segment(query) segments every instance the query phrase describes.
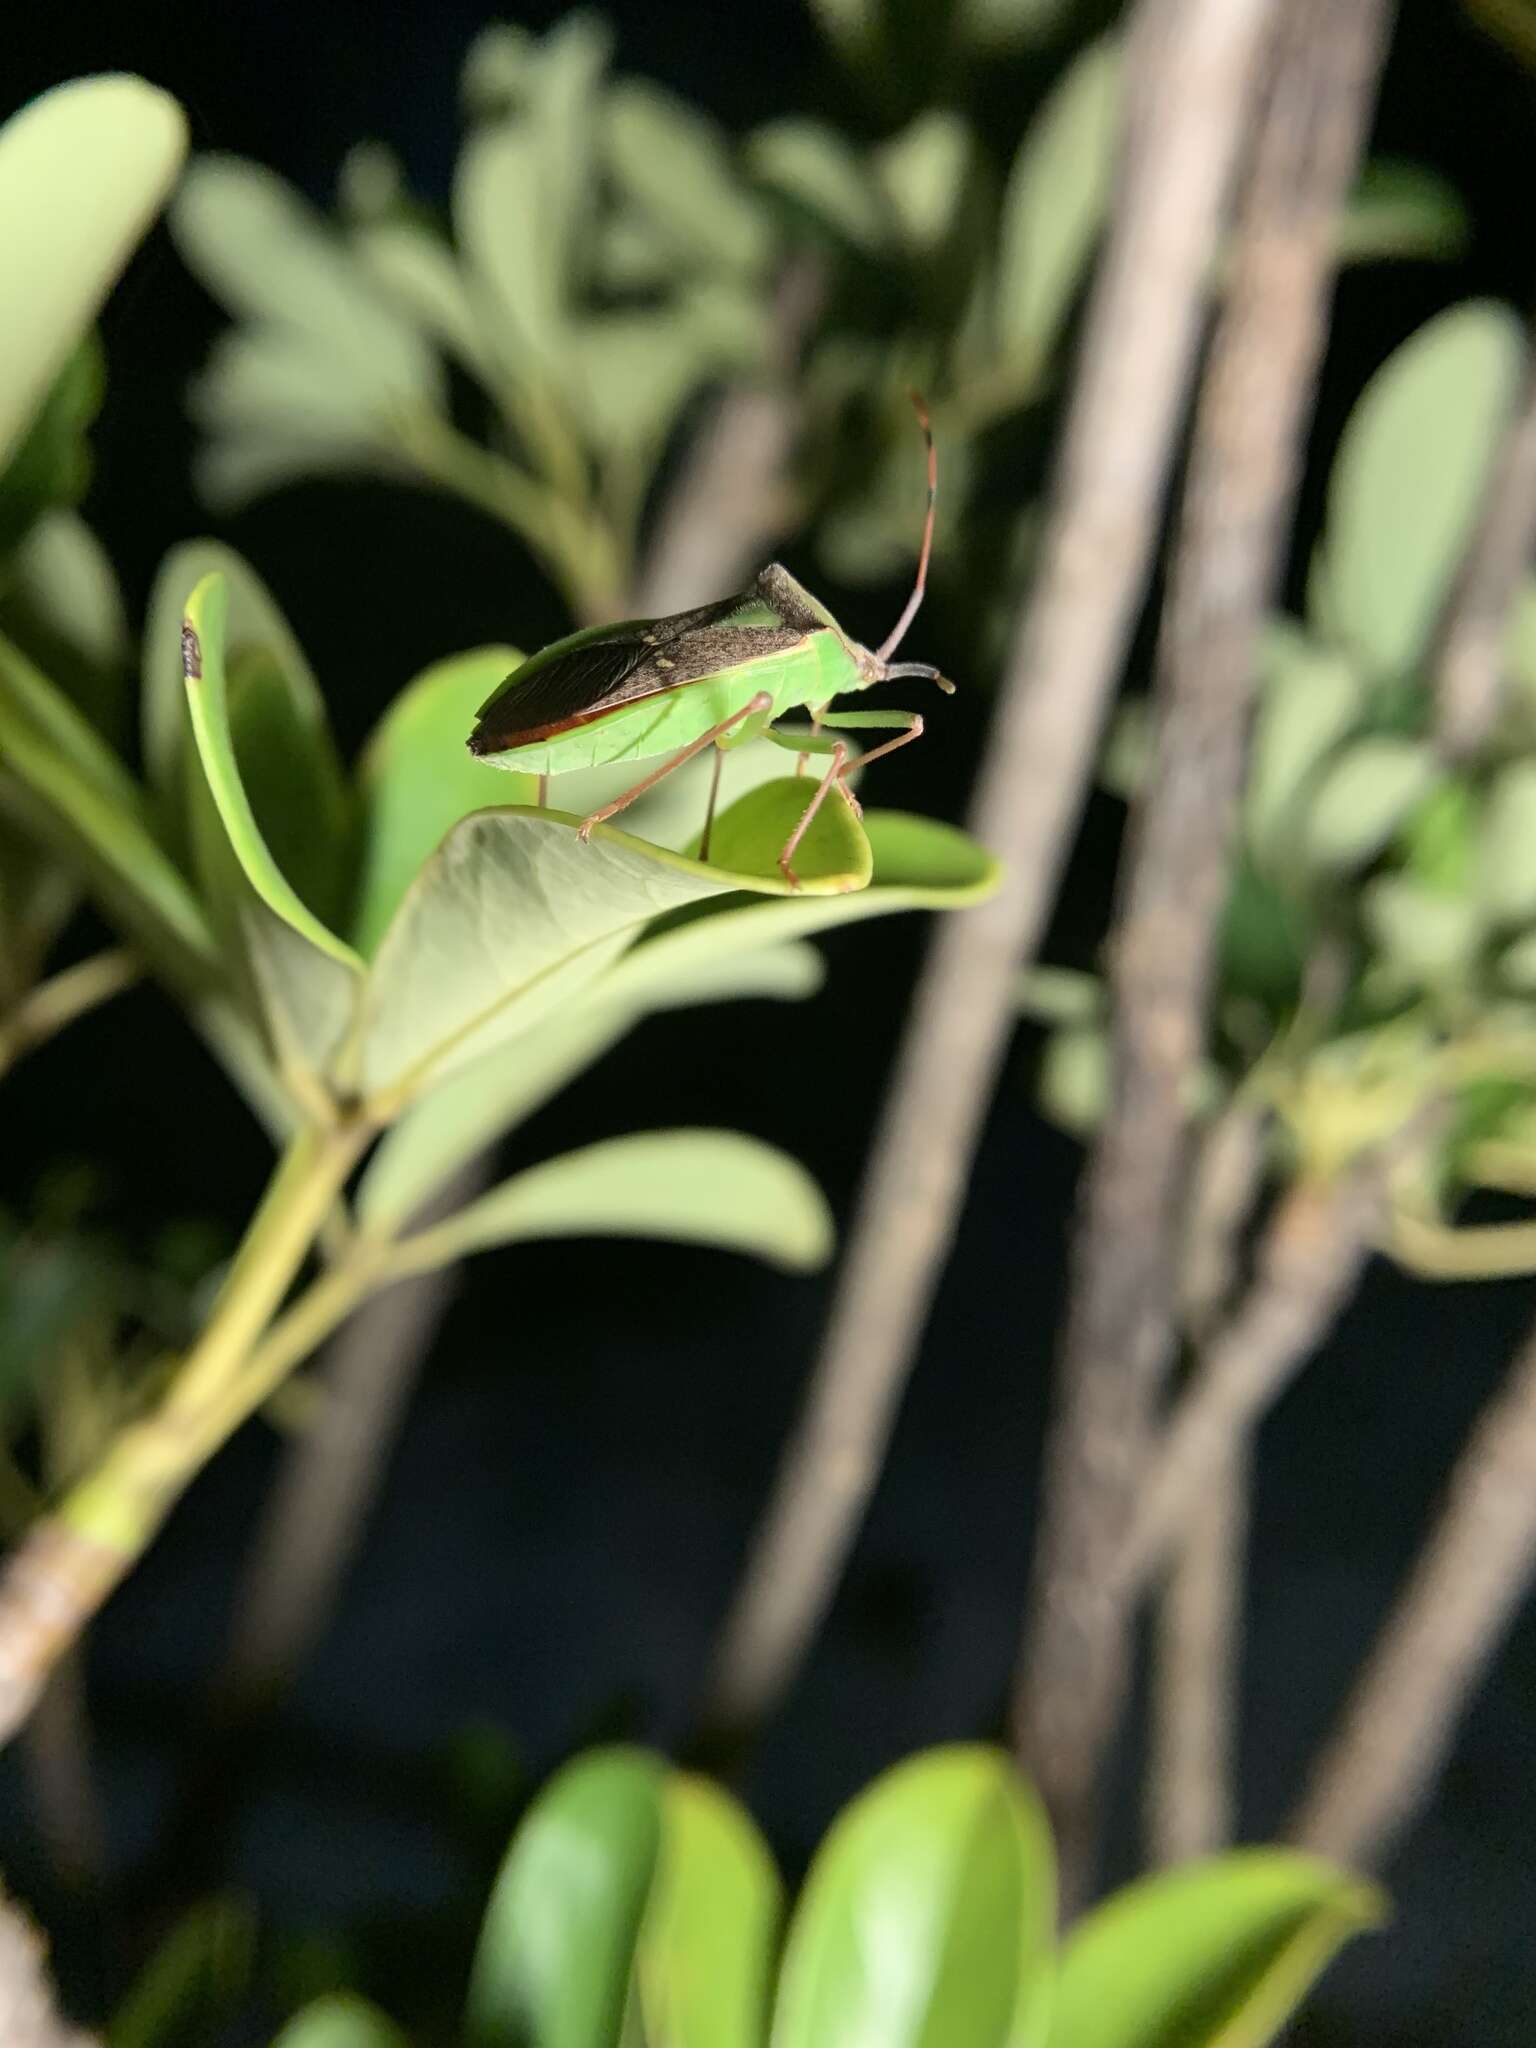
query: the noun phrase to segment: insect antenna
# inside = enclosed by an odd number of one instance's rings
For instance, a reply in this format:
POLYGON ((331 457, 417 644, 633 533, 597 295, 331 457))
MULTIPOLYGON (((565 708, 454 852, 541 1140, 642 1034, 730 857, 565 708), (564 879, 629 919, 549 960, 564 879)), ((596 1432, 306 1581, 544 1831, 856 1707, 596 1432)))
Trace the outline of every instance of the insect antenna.
POLYGON ((920 678, 932 681, 946 694, 955 694, 955 685, 931 665, 916 663, 896 663, 883 668, 883 679, 920 678))
POLYGON ((920 394, 913 390, 910 395, 927 447, 927 505, 923 536, 914 588, 894 628, 877 652, 877 659, 883 664, 897 648, 911 624, 923 599, 934 531, 937 473, 936 452, 927 406, 920 394))

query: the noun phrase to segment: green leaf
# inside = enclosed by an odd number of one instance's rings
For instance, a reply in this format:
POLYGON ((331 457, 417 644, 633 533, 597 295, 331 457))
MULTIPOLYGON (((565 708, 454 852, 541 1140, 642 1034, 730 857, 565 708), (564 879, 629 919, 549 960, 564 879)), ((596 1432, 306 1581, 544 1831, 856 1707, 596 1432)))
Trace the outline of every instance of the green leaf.
POLYGON ((245 875, 262 901, 310 945, 352 973, 362 968, 357 955, 310 911, 279 867, 256 818, 240 771, 230 719, 225 663, 228 598, 224 575, 215 572, 202 577, 186 603, 185 625, 191 637, 186 644, 186 690, 195 742, 218 812, 245 875))
POLYGON ((645 1000, 708 963, 857 920, 915 908, 963 908, 990 895, 998 883, 999 865, 976 843, 954 827, 905 813, 870 811, 863 818, 875 865, 874 881, 865 889, 846 896, 764 900, 743 905, 738 898, 647 934, 610 971, 599 986, 603 999, 645 1000))
POLYGON ((1450 260, 1463 254, 1471 229, 1466 206, 1457 192, 1445 179, 1424 166, 1394 159, 1373 159, 1364 165, 1337 229, 1336 254, 1339 264, 1406 258, 1450 260))
POLYGON ((1108 1104, 1111 1079, 1111 1055, 1106 1031, 1102 1023, 1070 1025, 1053 1033, 1043 1049, 1037 1085, 1041 1110, 1051 1122, 1072 1135, 1084 1140, 1098 1128, 1108 1104))
POLYGON ((1304 826, 1305 852, 1312 863, 1325 869, 1345 869, 1373 858, 1434 784, 1437 771, 1432 749, 1425 743, 1385 735, 1358 741, 1338 755, 1321 779, 1312 798, 1304 826))
POLYGON ((665 1767, 661 1760, 637 1749, 614 1748, 587 1753, 559 1771, 535 1801, 514 1838, 493 1890, 479 1939, 468 1997, 465 2031, 468 2048, 615 2048, 624 2011, 632 1959, 660 1845, 665 1767))
POLYGON ((134 76, 104 74, 59 85, 23 107, 0 128, 0 345, 0 468, 8 461, 64 364, 92 323, 109 290, 164 201, 186 150, 186 123, 172 97, 134 76))
POLYGON ((574 280, 571 269, 587 242, 594 181, 598 92, 611 41, 610 31, 594 17, 577 11, 546 37, 528 68, 520 111, 473 131, 460 154, 453 194, 454 227, 477 299, 477 320, 496 359, 516 371, 521 355, 531 349, 546 370, 559 374, 574 280))
POLYGON ((213 1899, 189 1910, 143 1970, 111 2021, 107 2035, 108 2048, 193 2048, 216 2035, 238 2009, 249 1987, 254 1963, 256 1929, 253 1911, 239 1900, 213 1899))
POLYGON ((1536 932, 1528 932, 1508 946, 1498 958, 1498 976, 1506 986, 1519 993, 1530 994, 1536 993, 1536 932))
POLYGON ((1519 323, 1505 307, 1473 301, 1438 315, 1401 346, 1372 378, 1346 424, 1330 481, 1324 548, 1330 624, 1371 673, 1394 678, 1421 658, 1474 524, 1493 452, 1512 407, 1525 353, 1519 323))
POLYGON ((663 1789, 661 1848, 635 1956, 634 1985, 643 2038, 670 2048, 760 2048, 765 2036, 775 1937, 782 1906, 781 1888, 769 1851, 747 1813, 728 1794, 701 1777, 673 1771, 663 1789))
POLYGON ((1054 1866, 1048 1830, 1037 1801, 1004 1756, 981 1746, 959 1745, 927 1751, 887 1772, 840 1816, 817 1854, 790 1928, 772 2030, 772 2048, 825 2048, 832 2042, 901 2048, 1036 2048, 1043 2043, 1055 1914, 1054 1866))
POLYGON ((0 767, 13 786, 9 807, 75 871, 83 871, 122 926, 149 957, 183 983, 206 975, 214 966, 217 951, 201 909, 155 837, 136 787, 84 719, 16 649, 0 638, 0 767))
POLYGON ((1478 865, 1479 893, 1489 916, 1503 923, 1524 923, 1536 916, 1536 760, 1513 761, 1497 774, 1488 793, 1482 825, 1478 865))
POLYGON ((803 778, 786 778, 753 791, 717 819, 708 866, 599 825, 588 844, 577 838, 577 818, 554 810, 504 809, 462 819, 417 876, 378 947, 365 998, 362 1082, 370 1095, 407 1093, 531 1025, 592 981, 648 920, 662 913, 736 891, 812 897, 862 889, 870 876, 869 843, 846 803, 825 802, 796 854, 803 891, 793 892, 777 869, 777 853, 804 810, 808 788, 803 778))
POLYGON ((455 1072, 412 1104, 384 1135, 365 1168, 355 1201, 361 1226, 388 1235, 417 1212, 460 1166, 493 1144, 599 1058, 631 1028, 642 1010, 754 996, 790 1001, 814 993, 824 977, 820 956, 809 946, 792 941, 753 952, 697 957, 681 963, 675 976, 657 975, 646 988, 644 1002, 607 1003, 601 979, 587 998, 455 1072))
POLYGON ((0 476, 0 558, 11 552, 44 514, 55 507, 73 507, 83 497, 90 478, 92 458, 87 434, 99 410, 105 387, 105 364, 96 335, 88 333, 66 360, 29 427, 0 476))
POLYGON ((38 629, 96 675, 118 671, 128 658, 129 632, 120 589, 109 557, 94 533, 76 513, 60 509, 43 516, 11 559, 8 598, 19 604, 38 629))
POLYGON ((355 231, 351 243, 361 269, 377 290, 439 347, 486 384, 494 378, 494 361, 454 252, 426 226, 390 218, 355 231))
POLYGON ((1058 32, 1072 16, 1074 0, 956 0, 957 29, 964 41, 981 55, 1006 55, 1017 48, 1041 44, 1058 32))
POLYGON ((410 2048, 405 2036, 377 2010, 358 1997, 334 1993, 318 1999, 287 2024, 271 2048, 410 2048))
MULTIPOLYGON (((399 408, 439 406, 442 380, 436 356, 413 325, 386 302, 351 258, 343 240, 285 181, 259 165, 230 156, 209 155, 194 160, 182 182, 169 219, 181 256, 232 315, 258 324, 244 339, 244 349, 267 347, 267 360, 309 364, 312 381, 271 408, 280 414, 286 402, 302 413, 309 404, 311 430, 334 410, 349 422, 370 415, 383 420, 399 408)), ((225 358, 222 387, 217 378, 203 401, 236 410, 248 398, 239 381, 242 353, 225 358)))
POLYGON ((677 257, 689 263, 752 275, 760 271, 770 251, 767 225, 737 180, 723 137, 711 122, 685 101, 639 80, 624 80, 611 87, 603 107, 603 143, 609 169, 619 188, 666 237, 677 257))
POLYGON ((1041 366, 1054 349, 1064 320, 1080 288, 1101 229, 1108 200, 1119 114, 1120 53, 1117 43, 1101 39, 1076 58, 1032 122, 1015 158, 1003 202, 997 294, 998 342, 1002 356, 1041 366))
POLYGON ((1468 973, 1482 934, 1479 907, 1469 896, 1446 895, 1406 875, 1389 874, 1376 877, 1364 890, 1361 901, 1363 922, 1385 959, 1387 991, 1406 994, 1421 987, 1453 987, 1468 973))
POLYGON ((435 1264, 508 1243, 567 1236, 622 1236, 702 1244, 749 1253, 790 1271, 813 1271, 830 1257, 834 1230, 824 1197, 804 1169, 777 1149, 737 1133, 706 1130, 676 1130, 635 1134, 595 1144, 524 1171, 471 1203, 429 1232, 435 1264))
POLYGON ((359 770, 366 810, 363 864, 351 937, 361 953, 371 955, 412 880, 452 826, 473 812, 537 798, 537 779, 501 771, 470 755, 465 743, 478 708, 523 658, 514 648, 492 646, 445 659, 425 670, 392 701, 365 748, 359 770))
POLYGON ((897 228, 889 203, 863 156, 837 130, 808 119, 786 119, 758 128, 746 144, 745 162, 757 183, 787 203, 794 213, 864 255, 877 258, 885 251, 897 228))
POLYGON ((1276 621, 1266 633, 1263 648, 1263 689, 1256 721, 1243 806, 1248 843, 1262 862, 1283 871, 1304 818, 1304 796, 1317 770, 1361 718, 1364 698, 1361 680, 1344 656, 1315 642, 1288 621, 1276 621))
POLYGON ((961 117, 948 111, 929 111, 874 153, 874 170, 911 252, 921 257, 931 255, 953 232, 973 169, 973 141, 969 127, 961 117))
POLYGON ((1116 1894, 1082 1921, 1064 1944, 1050 2048, 1259 2048, 1274 2036, 1344 1940, 1384 1918, 1385 1903, 1378 1889, 1311 1857, 1280 1850, 1236 1851, 1142 1880, 1116 1894))
POLYGON ((1106 990, 1103 982, 1097 974, 1047 966, 1033 966, 1022 971, 1016 986, 1017 1002, 1021 1014, 1035 1022, 1054 1025, 1084 1025, 1097 1022, 1103 1016, 1106 1004, 1106 990))

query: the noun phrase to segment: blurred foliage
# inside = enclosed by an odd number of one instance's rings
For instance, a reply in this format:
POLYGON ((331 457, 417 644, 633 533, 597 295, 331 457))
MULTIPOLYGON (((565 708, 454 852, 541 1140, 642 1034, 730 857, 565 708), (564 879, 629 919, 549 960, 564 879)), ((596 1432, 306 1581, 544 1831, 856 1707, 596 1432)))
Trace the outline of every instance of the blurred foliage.
MULTIPOLYGON (((508 25, 483 32, 464 66, 465 138, 453 186, 451 229, 408 189, 402 168, 381 143, 361 144, 341 167, 336 221, 321 220, 270 171, 226 157, 194 162, 171 215, 183 255, 238 323, 218 343, 191 399, 206 436, 199 471, 210 501, 225 506, 294 477, 359 470, 448 488, 511 527, 552 575, 578 618, 609 619, 629 607, 658 469, 703 390, 727 384, 776 387, 791 395, 800 421, 798 462, 782 503, 782 528, 811 527, 825 569, 843 581, 876 581, 900 570, 914 551, 924 476, 905 394, 913 385, 928 395, 943 456, 936 576, 956 580, 994 653, 1027 567, 1034 517, 1019 482, 1040 464, 1034 413, 1054 392, 1067 329, 1096 246, 1110 187, 1117 114, 1118 49, 1107 37, 1064 57, 1053 46, 1070 10, 1043 0, 976 0, 950 9, 828 4, 816 12, 834 48, 881 102, 881 79, 924 80, 934 99, 871 146, 820 120, 787 114, 733 144, 694 109, 649 83, 608 73, 609 34, 596 15, 572 13, 541 39, 508 25), (997 50, 1037 44, 1051 51, 1047 88, 1008 162, 943 95, 997 50), (785 279, 815 278, 820 309, 808 333, 782 334, 785 279)), ((1465 236, 1461 206, 1439 180, 1407 165, 1371 164, 1339 235, 1344 260, 1449 255, 1465 236)))
MULTIPOLYGON (((1524 584, 1508 626, 1500 717, 1475 759, 1449 760, 1435 740, 1433 676, 1437 628, 1480 507, 1494 450, 1511 417, 1528 354, 1519 323, 1503 306, 1475 301, 1437 315, 1396 350, 1363 390, 1340 439, 1328 484, 1325 526, 1309 570, 1305 617, 1273 619, 1261 651, 1262 689, 1232 870, 1203 1099, 1209 1113, 1240 1094, 1272 1112, 1277 1171, 1326 1179, 1401 1129, 1433 1098, 1450 1111, 1443 1135, 1398 1177, 1395 1252, 1416 1272, 1462 1274, 1536 1267, 1536 1228, 1444 1228, 1468 1190, 1536 1193, 1536 578, 1524 584)), ((1109 1064, 1104 999, 1096 977, 1051 969, 1025 977, 1023 1005, 1049 1032, 1039 1079, 1043 1104, 1056 1121, 1081 1135, 1095 1128, 1105 1105, 1109 1064)), ((1140 706, 1130 706, 1108 748, 1108 782, 1129 795, 1144 772, 1150 741, 1140 706)))
POLYGON ((725 1790, 644 1750, 620 1747, 584 1752, 549 1780, 514 1833, 481 1923, 460 2024, 453 2017, 458 1987, 414 1980, 401 2031, 356 1985, 337 1980, 283 2028, 273 2048, 378 2048, 405 2042, 499 2048, 835 2048, 860 2041, 896 2048, 1202 2048, 1270 2042, 1341 1943, 1384 1915, 1379 1892, 1317 1860, 1287 1851, 1239 1851, 1182 1867, 1128 1886, 1058 1939, 1053 1848, 1041 1806, 1002 1752, 958 1744, 921 1753, 887 1772, 844 1809, 819 1848, 786 1926, 783 1884, 751 1818, 725 1790))

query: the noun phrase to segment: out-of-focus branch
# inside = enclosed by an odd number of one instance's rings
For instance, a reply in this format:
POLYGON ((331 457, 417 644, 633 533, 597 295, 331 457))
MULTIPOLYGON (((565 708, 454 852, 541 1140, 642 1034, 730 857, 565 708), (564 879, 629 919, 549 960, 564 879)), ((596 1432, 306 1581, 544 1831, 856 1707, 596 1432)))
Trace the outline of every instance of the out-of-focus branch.
POLYGON ((1131 1513, 1121 1524, 1121 1546, 1106 1571, 1118 1602, 1129 1602, 1163 1561, 1207 1484, 1321 1343, 1354 1293, 1383 1226, 1386 1211, 1379 1164, 1373 1159, 1329 1186, 1302 1181, 1288 1192, 1265 1228, 1252 1285, 1231 1316, 1202 1350, 1194 1373, 1140 1474, 1131 1513))
POLYGON ((979 1129, 1011 1029, 1015 975, 1041 933, 1077 820, 1105 716, 1145 586, 1224 205, 1249 106, 1250 80, 1269 0, 1139 0, 1129 23, 1124 72, 1124 128, 1108 237, 1090 298, 1080 364, 1057 463, 1039 574, 1017 630, 969 823, 1004 862, 1004 885, 985 906, 944 922, 934 938, 904 1037, 806 1411, 788 1449, 716 1656, 705 1705, 706 1730, 723 1743, 756 1725, 789 1683, 830 1598, 880 1465, 900 1393, 956 1225, 979 1129))
POLYGON ((21 1909, 0 1894, 0 2041, 8 2048, 98 2048, 94 2038, 72 2026, 59 2015, 45 1966, 45 1945, 21 1909))
POLYGON ((1147 1808, 1148 1851, 1153 1863, 1167 1865, 1214 1852, 1231 1841, 1235 1822, 1236 1742, 1250 1474, 1248 1446, 1234 1446, 1207 1476, 1171 1559, 1154 1622, 1147 1808))
POLYGON ((1463 1713, 1536 1573, 1536 1334, 1531 1331, 1505 1384, 1480 1417, 1454 1468, 1438 1518, 1320 1757, 1289 1835, 1309 1848, 1357 1866, 1375 1864, 1417 1817, 1433 1789, 1463 1713))
MULTIPOLYGON (((1148 1848, 1152 1862, 1169 1865, 1213 1851, 1232 1838, 1236 1806, 1237 1724, 1251 1462, 1246 1446, 1235 1446, 1208 1480, 1170 1558, 1154 1614, 1146 1814, 1148 1848)), ((1236 1283, 1242 1240, 1262 1184, 1266 1159, 1264 1110, 1239 1096, 1218 1117, 1201 1145, 1191 1193, 1183 1273, 1181 1322, 1197 1352, 1224 1316, 1236 1283)))
POLYGON ((1436 736, 1441 752, 1454 761, 1476 752, 1486 741, 1498 713, 1504 678, 1504 651, 1510 615, 1519 584, 1536 552, 1536 369, 1529 370, 1521 404, 1495 458, 1479 521, 1442 621, 1435 664, 1436 736))
POLYGON ((1360 154, 1384 37, 1387 0, 1293 0, 1277 12, 1269 85, 1237 229, 1230 283, 1200 401, 1175 566, 1159 654, 1158 729, 1144 801, 1134 816, 1123 912, 1111 955, 1114 1085, 1083 1195, 1032 1605, 1020 1668, 1016 1739, 1056 1821, 1067 1900, 1082 1894, 1091 1863, 1098 1778, 1120 1709, 1129 1647, 1130 1606, 1113 1591, 1113 1567, 1134 1510, 1137 1480, 1174 1341, 1176 1260, 1187 1186, 1188 1083, 1200 1056, 1255 682, 1257 637, 1281 569, 1300 448, 1325 327, 1336 218, 1360 154))
POLYGON ((734 587, 762 563, 792 513, 788 476, 800 414, 796 380, 802 346, 822 304, 824 280, 813 259, 792 261, 778 282, 763 380, 734 386, 723 393, 697 431, 663 503, 632 602, 636 616, 657 616, 695 605, 734 587))
POLYGON ((0 1074, 92 1009, 131 987, 142 975, 142 966, 134 954, 123 948, 109 948, 55 974, 30 989, 7 1014, 0 1015, 0 1074))

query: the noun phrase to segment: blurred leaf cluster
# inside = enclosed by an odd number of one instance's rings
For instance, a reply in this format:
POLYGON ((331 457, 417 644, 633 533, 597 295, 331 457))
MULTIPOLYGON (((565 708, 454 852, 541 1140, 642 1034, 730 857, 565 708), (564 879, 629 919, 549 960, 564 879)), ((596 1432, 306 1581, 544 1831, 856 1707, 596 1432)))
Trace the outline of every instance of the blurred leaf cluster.
MULTIPOLYGON (((1339 1946, 1383 1917, 1380 1892, 1316 1859, 1280 1849, 1233 1851, 1144 1879, 1115 1894, 1058 1939, 1052 1838, 1040 1804, 1006 1755, 977 1744, 925 1750, 880 1776, 838 1816, 816 1853, 791 1913, 771 1852, 745 1810, 721 1787, 640 1748, 612 1747, 583 1752, 547 1782, 516 1829, 482 1915, 466 1992, 411 1974, 403 2030, 358 1988, 344 1948, 309 1951, 308 1975, 332 1978, 281 2031, 273 2048, 664 2048, 835 2048, 864 2040, 888 2048, 1207 2048, 1271 2042, 1339 1946)), ((178 1970, 157 1963, 150 1978, 203 1989, 205 2019, 230 2004, 229 1974, 211 1966, 216 1952, 228 1959, 230 1907, 199 1909, 170 1945, 178 1970)), ((171 2048, 167 2035, 136 2034, 132 2048, 171 2048)))
MULTIPOLYGON (((1203 1096, 1209 1113, 1239 1095, 1270 1108, 1284 1171, 1327 1180, 1439 1097, 1447 1108, 1441 1135, 1398 1183, 1396 1252, 1418 1271, 1460 1273, 1536 1263, 1536 1232, 1449 1233, 1441 1226, 1469 1188, 1536 1191, 1536 578, 1525 582, 1507 627, 1501 708, 1492 732, 1470 759, 1447 747, 1436 726, 1436 638, 1486 490, 1490 463, 1528 373, 1527 345, 1514 315, 1492 302, 1467 302, 1431 319, 1390 356, 1362 392, 1341 436, 1329 478, 1324 527, 1307 575, 1304 617, 1276 616, 1262 645, 1262 690, 1233 865, 1203 1096)), ((1040 1076, 1044 1106, 1066 1128, 1092 1130, 1103 1110, 1108 1067, 1104 995, 1096 976, 1044 969, 1025 979, 1024 1007, 1051 1027, 1040 1076)), ((1106 780, 1131 795, 1145 770, 1151 735, 1133 703, 1106 750, 1106 780)))
MULTIPOLYGON (((927 79, 936 98, 871 145, 823 120, 787 114, 733 144, 692 108, 650 83, 609 74, 610 36, 595 15, 571 14, 541 40, 510 26, 484 32, 463 73, 467 125, 447 225, 408 189, 401 167, 381 143, 360 145, 341 167, 336 221, 320 220, 283 181, 252 163, 208 157, 193 164, 171 216, 182 253, 238 324, 221 339, 192 396, 207 437, 200 469, 209 498, 222 506, 297 476, 347 470, 409 478, 453 491, 511 527, 540 559, 581 619, 621 615, 636 584, 647 505, 659 466, 698 393, 721 384, 779 388, 799 417, 799 458, 776 512, 780 527, 810 526, 825 570, 846 583, 890 577, 911 557, 924 479, 905 394, 914 385, 929 397, 943 456, 937 574, 958 579, 994 644, 1024 575, 1034 524, 1019 478, 1038 472, 1040 439, 1030 416, 1053 393, 1064 337, 1094 252, 1110 189, 1118 109, 1116 42, 1103 37, 1061 61, 1011 157, 1002 160, 965 114, 937 98, 964 73, 937 48, 915 63, 908 9, 834 5, 817 10, 832 45, 879 101, 884 73, 927 79)), ((1339 235, 1345 260, 1451 254, 1465 233, 1460 205, 1439 180, 1403 164, 1370 165, 1339 235)), ((939 38, 954 57, 1055 37, 1064 9, 975 2, 939 38)))

